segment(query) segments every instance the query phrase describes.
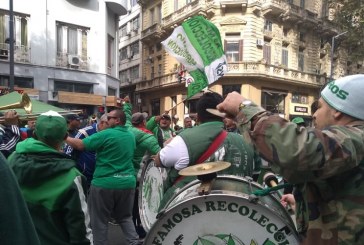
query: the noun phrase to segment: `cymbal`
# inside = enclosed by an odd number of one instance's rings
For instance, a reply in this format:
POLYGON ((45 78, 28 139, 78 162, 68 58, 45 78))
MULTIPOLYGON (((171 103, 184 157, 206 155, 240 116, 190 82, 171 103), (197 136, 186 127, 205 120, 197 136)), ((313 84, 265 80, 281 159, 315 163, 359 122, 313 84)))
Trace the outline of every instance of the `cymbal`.
POLYGON ((202 163, 187 167, 179 171, 179 175, 188 176, 194 176, 203 175, 220 171, 225 169, 231 166, 231 163, 222 161, 216 161, 218 162, 214 162, 202 163))
POLYGON ((218 116, 224 118, 226 115, 227 114, 219 111, 219 110, 211 108, 207 108, 206 111, 216 116, 218 116))

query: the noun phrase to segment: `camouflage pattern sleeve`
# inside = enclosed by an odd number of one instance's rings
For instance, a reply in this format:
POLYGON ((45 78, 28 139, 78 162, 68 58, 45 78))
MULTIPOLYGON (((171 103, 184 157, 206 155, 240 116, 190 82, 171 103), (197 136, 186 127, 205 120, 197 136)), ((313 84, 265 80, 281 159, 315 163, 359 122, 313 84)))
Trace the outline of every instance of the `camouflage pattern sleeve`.
POLYGON ((268 161, 272 163, 272 169, 286 178, 291 183, 301 183, 315 180, 318 178, 325 179, 356 167, 364 156, 364 150, 363 133, 362 129, 356 127, 336 126, 329 127, 325 130, 316 130, 312 128, 297 128, 296 124, 288 122, 277 115, 268 116, 263 114, 255 125, 254 129, 251 133, 252 139, 261 155, 268 161))

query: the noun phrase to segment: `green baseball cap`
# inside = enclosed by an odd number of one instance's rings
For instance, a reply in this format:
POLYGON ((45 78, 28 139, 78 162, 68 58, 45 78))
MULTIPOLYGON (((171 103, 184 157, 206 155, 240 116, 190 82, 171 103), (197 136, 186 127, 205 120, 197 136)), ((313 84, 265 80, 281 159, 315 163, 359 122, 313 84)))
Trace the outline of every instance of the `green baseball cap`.
POLYGON ((63 141, 65 136, 67 133, 67 123, 64 117, 62 116, 58 113, 54 111, 50 110, 49 112, 43 113, 37 118, 35 128, 35 133, 37 137, 39 140, 43 140, 47 142, 51 142, 58 143, 63 141))
POLYGON ((298 124, 305 123, 304 119, 301 117, 296 117, 290 122, 296 123, 294 124, 298 124))

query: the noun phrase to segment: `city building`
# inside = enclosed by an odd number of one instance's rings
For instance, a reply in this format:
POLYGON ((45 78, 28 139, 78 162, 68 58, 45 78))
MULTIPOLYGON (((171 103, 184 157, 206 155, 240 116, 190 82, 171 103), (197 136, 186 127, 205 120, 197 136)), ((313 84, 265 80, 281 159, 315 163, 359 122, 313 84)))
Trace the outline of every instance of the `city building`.
MULTIPOLYGON (((127 13, 127 0, 88 0, 84 1, 74 0, 17 0, 13 2, 14 58, 14 84, 15 90, 24 90, 32 97, 66 109, 82 109, 89 115, 107 106, 116 107, 120 89, 119 74, 118 41, 118 26, 119 16, 127 13)), ((9 87, 10 69, 10 51, 9 47, 10 39, 10 1, 0 1, 0 90, 9 87)))
MULTIPOLYGON (((178 26, 191 16, 202 15, 216 25, 220 31, 228 64, 228 73, 212 85, 209 89, 225 95, 233 90, 239 92, 244 96, 252 99, 268 110, 278 113, 287 119, 291 119, 297 116, 303 117, 309 122, 311 118, 310 104, 319 97, 320 90, 327 82, 331 75, 335 78, 350 73, 357 73, 360 66, 355 66, 355 72, 348 61, 346 49, 335 50, 333 57, 330 53, 332 39, 341 33, 332 23, 334 9, 329 9, 326 0, 268 0, 258 1, 236 0, 138 0, 141 7, 141 39, 142 45, 140 65, 141 73, 135 83, 135 91, 127 90, 128 94, 133 94, 138 100, 141 109, 155 115, 172 110, 172 115, 177 114, 181 119, 185 115, 195 113, 195 106, 198 95, 186 101, 187 90, 184 83, 179 80, 177 75, 183 73, 184 69, 178 62, 163 49, 160 43, 170 35, 174 28, 178 26)), ((121 91, 124 91, 124 85, 129 77, 121 76, 121 91)))
POLYGON ((128 4, 128 10, 126 15, 120 17, 119 26, 119 76, 122 88, 121 93, 121 98, 128 96, 130 97, 132 103, 137 106, 136 109, 141 110, 141 99, 134 93, 136 86, 136 84, 140 82, 142 78, 142 44, 140 39, 141 37, 141 12, 140 6, 137 2, 137 0, 131 0, 128 4))

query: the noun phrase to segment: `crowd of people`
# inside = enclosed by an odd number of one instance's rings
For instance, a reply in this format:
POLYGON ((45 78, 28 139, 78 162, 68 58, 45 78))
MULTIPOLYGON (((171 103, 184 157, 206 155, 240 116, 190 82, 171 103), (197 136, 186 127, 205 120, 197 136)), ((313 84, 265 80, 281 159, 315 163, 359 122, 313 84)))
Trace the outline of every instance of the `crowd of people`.
POLYGON ((364 75, 352 75, 332 81, 322 90, 321 97, 312 109, 314 126, 310 128, 302 117, 296 117, 290 122, 276 114, 267 111, 252 101, 236 92, 229 93, 225 99, 220 94, 213 92, 204 93, 196 105, 197 114, 195 119, 187 116, 183 120, 183 126, 176 127, 179 118, 166 113, 150 117, 144 112, 132 113, 133 109, 127 97, 121 109, 112 110, 98 118, 92 118, 90 125, 80 128, 80 117, 75 114, 64 117, 56 112, 49 111, 39 115, 35 121, 29 121, 26 127, 19 129, 17 112, 11 109, 4 114, 4 124, 0 129, 0 175, 3 182, 0 188, 0 234, 1 244, 107 244, 109 221, 120 226, 129 245, 142 244, 145 235, 138 212, 138 189, 143 159, 147 156, 154 159, 157 166, 169 168, 167 184, 160 209, 165 205, 176 190, 196 179, 192 177, 180 176, 177 171, 199 163, 223 161, 232 163, 230 167, 218 173, 251 178, 258 182, 263 159, 268 162, 271 170, 294 186, 282 196, 282 204, 294 207, 300 244, 361 244, 364 239, 364 116, 364 104, 360 98, 361 88, 364 88, 364 75), (217 109, 226 114, 225 118, 206 109, 217 109))

